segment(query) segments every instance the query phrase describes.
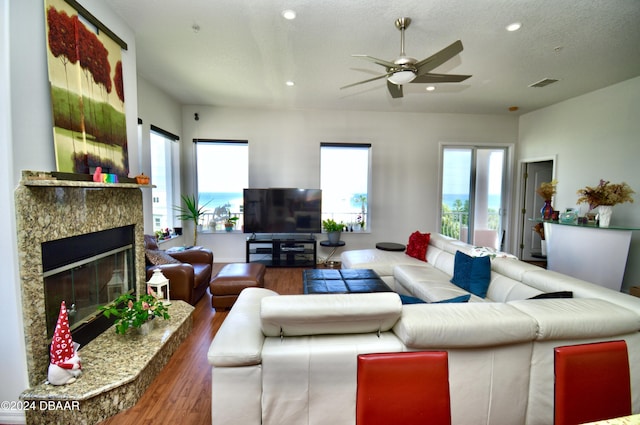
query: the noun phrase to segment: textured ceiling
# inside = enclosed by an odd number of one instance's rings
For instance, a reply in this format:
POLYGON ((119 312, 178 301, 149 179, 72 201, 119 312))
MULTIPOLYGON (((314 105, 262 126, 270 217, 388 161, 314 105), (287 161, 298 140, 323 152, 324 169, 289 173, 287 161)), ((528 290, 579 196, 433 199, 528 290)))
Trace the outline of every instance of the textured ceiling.
POLYGON ((135 32, 138 73, 182 103, 259 108, 317 108, 322 109, 507 114, 509 106, 519 106, 518 115, 640 75, 640 0, 244 0, 103 0, 121 16, 135 32), (422 60, 460 38, 465 50, 433 72, 471 74, 471 78, 461 83, 439 84, 434 92, 427 92, 425 83, 404 85, 404 98, 393 100, 387 91, 384 79, 342 90, 342 86, 382 74, 382 67, 350 55, 366 54, 393 62, 400 53, 400 34, 393 22, 404 15, 413 20, 406 32, 405 50, 408 55, 422 60), (545 78, 560 80, 544 88, 531 88, 527 86, 545 78), (298 17, 292 21, 283 20, 280 12, 285 9, 294 9, 298 17), (505 31, 505 26, 515 21, 522 22, 522 29, 512 33, 505 31), (295 87, 285 86, 287 80, 295 81, 295 87))

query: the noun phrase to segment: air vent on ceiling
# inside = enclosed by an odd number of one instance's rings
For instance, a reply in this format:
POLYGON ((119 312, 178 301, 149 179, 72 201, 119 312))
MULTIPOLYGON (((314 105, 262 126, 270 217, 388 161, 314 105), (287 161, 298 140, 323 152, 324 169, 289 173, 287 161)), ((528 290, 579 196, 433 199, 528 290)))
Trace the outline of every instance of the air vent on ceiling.
POLYGON ((544 87, 548 85, 552 84, 558 81, 557 79, 556 79, 547 78, 543 79, 528 86, 530 87, 539 88, 544 87))

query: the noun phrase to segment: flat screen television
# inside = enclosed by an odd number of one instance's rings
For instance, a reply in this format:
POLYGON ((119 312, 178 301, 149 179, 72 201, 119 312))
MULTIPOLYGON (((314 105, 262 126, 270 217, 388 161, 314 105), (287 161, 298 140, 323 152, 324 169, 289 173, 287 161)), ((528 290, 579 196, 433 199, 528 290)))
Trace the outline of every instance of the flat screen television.
POLYGON ((274 188, 249 188, 244 190, 244 233, 321 233, 322 190, 318 189, 274 188))

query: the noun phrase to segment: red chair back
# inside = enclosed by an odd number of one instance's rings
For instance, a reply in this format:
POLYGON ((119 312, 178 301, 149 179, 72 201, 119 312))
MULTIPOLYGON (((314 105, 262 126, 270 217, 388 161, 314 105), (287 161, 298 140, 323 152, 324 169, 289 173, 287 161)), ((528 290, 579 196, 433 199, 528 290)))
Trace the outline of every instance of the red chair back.
POLYGON ((630 415, 632 409, 629 365, 627 347, 625 341, 612 341, 599 343, 559 347, 555 347, 555 405, 554 409, 555 425, 571 425, 630 415))
POLYGON ((412 425, 416 424, 451 425, 449 384, 448 377, 448 359, 447 352, 398 352, 396 353, 366 354, 358 356, 357 379, 356 425, 386 425, 393 424, 412 425))

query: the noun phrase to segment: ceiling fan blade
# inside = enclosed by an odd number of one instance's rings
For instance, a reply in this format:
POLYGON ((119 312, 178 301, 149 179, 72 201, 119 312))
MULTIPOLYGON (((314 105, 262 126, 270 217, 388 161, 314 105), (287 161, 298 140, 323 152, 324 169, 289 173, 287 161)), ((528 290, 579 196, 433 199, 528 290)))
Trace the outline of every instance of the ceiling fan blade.
POLYGON ((397 66, 397 65, 392 62, 387 61, 382 59, 380 59, 367 55, 365 55, 355 54, 351 56, 364 59, 377 64, 383 66, 387 68, 393 68, 397 66))
POLYGON ((463 50, 462 41, 458 40, 429 57, 419 62, 415 65, 418 71, 418 75, 422 74, 427 73, 432 70, 443 64, 458 54, 463 50))
POLYGON ((386 78, 394 73, 391 72, 389 73, 380 75, 373 78, 361 81, 344 86, 339 89, 343 89, 347 88, 366 83, 384 78, 386 78))
POLYGON ((454 83, 461 82, 471 77, 471 75, 463 75, 445 74, 441 74, 427 73, 422 75, 418 75, 411 83, 454 83))
POLYGON ((387 80, 387 85, 390 95, 391 93, 392 98, 402 98, 403 96, 403 92, 402 85, 397 85, 387 80))

